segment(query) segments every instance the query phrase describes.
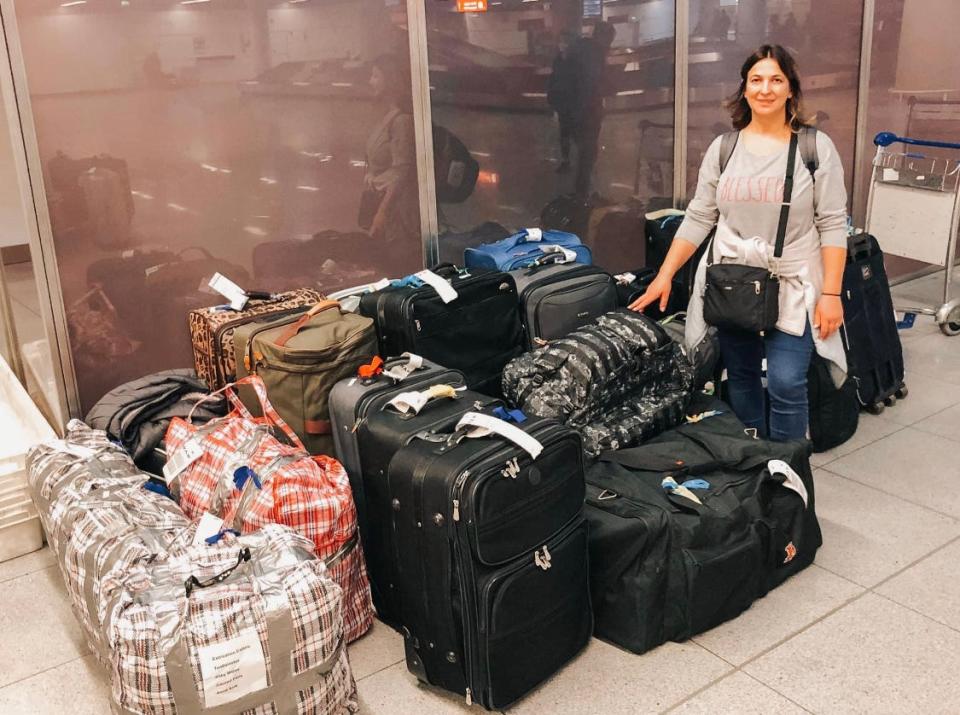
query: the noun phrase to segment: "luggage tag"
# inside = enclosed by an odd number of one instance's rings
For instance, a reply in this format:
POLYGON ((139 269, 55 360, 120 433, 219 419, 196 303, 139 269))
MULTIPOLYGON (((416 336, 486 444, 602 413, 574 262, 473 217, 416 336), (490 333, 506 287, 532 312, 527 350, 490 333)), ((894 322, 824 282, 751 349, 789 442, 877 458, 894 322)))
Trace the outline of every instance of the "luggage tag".
POLYGON ((526 240, 532 242, 537 242, 543 240, 543 233, 542 229, 538 228, 528 228, 524 230, 526 231, 527 236, 526 240))
POLYGON ((212 289, 222 295, 230 302, 230 306, 233 310, 240 311, 244 308, 249 298, 246 292, 238 285, 218 272, 214 274, 207 285, 212 289))
POLYGON ((617 283, 621 285, 628 285, 632 283, 636 280, 636 275, 630 272, 625 272, 627 273, 618 274, 614 276, 617 283))
POLYGON ((557 254, 562 256, 562 260, 556 262, 561 263, 568 263, 575 262, 576 258, 576 252, 555 244, 550 244, 540 247, 541 252, 546 255, 550 255, 557 254))
POLYGON ((411 412, 417 415, 430 400, 440 398, 456 398, 456 389, 449 385, 433 385, 426 390, 406 392, 399 394, 387 403, 399 412, 405 415, 411 412))
POLYGON ((535 461, 543 449, 543 445, 536 439, 519 428, 493 416, 474 412, 467 412, 457 424, 456 430, 466 429, 466 436, 470 438, 480 438, 495 434, 509 440, 528 453, 535 461))
POLYGON ((775 459, 768 461, 767 466, 768 471, 773 475, 782 475, 785 479, 783 486, 794 491, 802 497, 806 509, 808 505, 809 496, 805 485, 799 475, 785 461, 775 459))
POLYGON ((406 358, 406 362, 401 362, 393 364, 389 361, 390 367, 382 371, 382 374, 389 377, 397 382, 401 382, 414 372, 422 368, 424 359, 420 356, 409 352, 405 352, 399 357, 406 358))
POLYGON ((58 452, 65 453, 80 459, 87 459, 95 455, 96 451, 90 448, 79 445, 72 444, 64 440, 57 439, 44 442, 43 445, 52 449, 58 452))
POLYGON ((201 675, 203 699, 205 708, 214 708, 234 701, 247 695, 266 689, 269 685, 267 678, 267 668, 263 648, 256 628, 252 627, 240 631, 237 635, 218 642, 203 646, 198 646, 196 650, 201 675))
POLYGON ((224 520, 208 512, 204 512, 201 517, 191 545, 198 546, 208 542, 206 540, 220 533, 224 524, 224 520))
POLYGON ((163 475, 165 480, 168 485, 172 484, 186 468, 202 456, 204 452, 203 448, 199 443, 192 441, 188 441, 184 446, 173 455, 163 467, 163 475))
POLYGON ((423 270, 413 275, 432 287, 436 291, 444 303, 449 303, 458 298, 458 293, 449 282, 430 270, 423 270))

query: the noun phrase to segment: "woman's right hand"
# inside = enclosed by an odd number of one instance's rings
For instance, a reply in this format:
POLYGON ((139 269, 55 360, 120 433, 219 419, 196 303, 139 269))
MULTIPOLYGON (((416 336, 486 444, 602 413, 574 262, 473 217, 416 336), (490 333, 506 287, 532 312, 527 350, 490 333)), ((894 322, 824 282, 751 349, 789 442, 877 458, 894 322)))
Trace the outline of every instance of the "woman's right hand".
POLYGON ((628 306, 629 309, 638 312, 642 312, 645 308, 659 300, 659 307, 662 313, 666 311, 672 287, 672 278, 661 271, 649 285, 644 294, 628 306))

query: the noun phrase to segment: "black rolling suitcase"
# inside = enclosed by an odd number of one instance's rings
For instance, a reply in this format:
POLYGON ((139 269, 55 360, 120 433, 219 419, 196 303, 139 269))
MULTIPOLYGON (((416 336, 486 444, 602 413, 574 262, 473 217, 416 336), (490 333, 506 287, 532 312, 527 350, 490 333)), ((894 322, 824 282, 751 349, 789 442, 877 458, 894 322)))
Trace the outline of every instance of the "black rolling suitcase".
POLYGON ((527 349, 531 350, 552 340, 564 337, 571 332, 595 320, 602 315, 617 308, 617 290, 614 279, 599 267, 570 263, 558 264, 534 265, 510 272, 516 284, 520 302, 520 311, 525 328, 527 349))
POLYGON ((443 263, 431 272, 456 292, 456 297, 446 303, 436 288, 427 283, 418 286, 388 287, 361 297, 359 313, 375 319, 381 355, 398 355, 411 351, 441 365, 464 372, 469 388, 492 395, 499 394, 501 372, 507 362, 523 351, 523 329, 517 305, 517 290, 513 279, 508 273, 475 268, 468 271, 443 263))
POLYGON ((553 421, 529 418, 518 428, 543 448, 536 458, 501 435, 466 439, 464 430, 423 435, 398 452, 390 464, 388 478, 395 511, 394 518, 401 573, 406 658, 408 669, 423 681, 466 696, 468 703, 477 702, 492 710, 507 707, 557 671, 586 645, 592 632, 592 612, 589 595, 582 450, 577 434, 553 421))
POLYGON ((848 371, 856 386, 857 397, 861 405, 874 412, 882 411, 885 402, 892 405, 898 397, 906 396, 903 353, 896 323, 896 317, 884 264, 884 258, 876 237, 863 233, 851 236, 848 241, 848 256, 843 278, 843 295, 844 321, 841 331, 848 361, 848 371))

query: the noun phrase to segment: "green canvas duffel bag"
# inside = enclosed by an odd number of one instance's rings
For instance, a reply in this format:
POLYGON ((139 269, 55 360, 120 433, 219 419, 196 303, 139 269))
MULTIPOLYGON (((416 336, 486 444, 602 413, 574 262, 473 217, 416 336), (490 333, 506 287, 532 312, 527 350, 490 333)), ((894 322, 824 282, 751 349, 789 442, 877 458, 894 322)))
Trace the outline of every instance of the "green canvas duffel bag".
MULTIPOLYGON (((344 311, 336 300, 324 300, 302 314, 240 326, 234 334, 234 345, 237 358, 237 379, 253 373, 259 375, 266 385, 269 399, 280 415, 298 435, 311 454, 333 454, 328 398, 332 388, 340 380, 355 374, 359 366, 370 361, 377 351, 377 339, 372 319, 344 311)), ((239 391, 244 404, 255 414, 259 414, 259 403, 247 388, 239 391)))

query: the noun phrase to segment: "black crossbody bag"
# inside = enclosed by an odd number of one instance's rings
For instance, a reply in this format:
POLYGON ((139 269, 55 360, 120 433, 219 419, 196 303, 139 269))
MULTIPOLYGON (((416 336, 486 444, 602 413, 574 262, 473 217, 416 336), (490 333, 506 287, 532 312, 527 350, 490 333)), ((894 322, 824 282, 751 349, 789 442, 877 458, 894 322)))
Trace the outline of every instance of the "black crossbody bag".
MULTIPOLYGON (((755 267, 737 264, 713 263, 713 244, 707 249, 707 263, 703 307, 704 320, 711 325, 724 328, 756 333, 774 328, 779 318, 779 276, 764 267, 755 267)), ((790 141, 782 202, 774 252, 775 265, 782 255, 793 187, 795 159, 798 143, 798 135, 792 132, 790 141)))

